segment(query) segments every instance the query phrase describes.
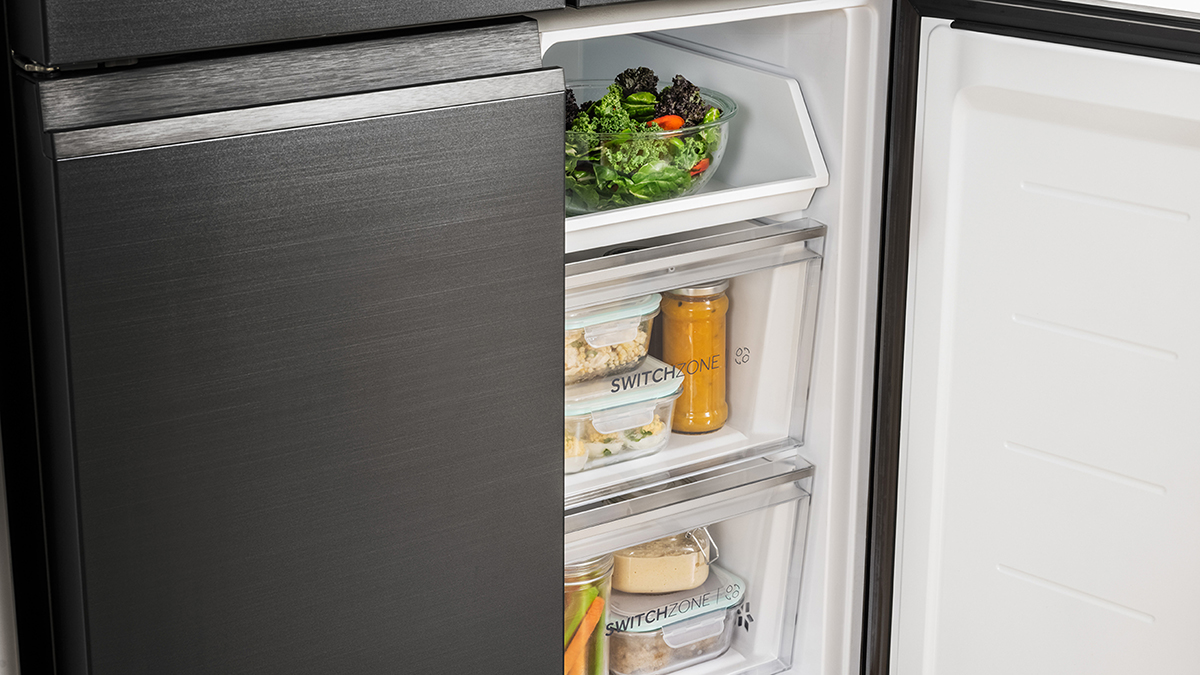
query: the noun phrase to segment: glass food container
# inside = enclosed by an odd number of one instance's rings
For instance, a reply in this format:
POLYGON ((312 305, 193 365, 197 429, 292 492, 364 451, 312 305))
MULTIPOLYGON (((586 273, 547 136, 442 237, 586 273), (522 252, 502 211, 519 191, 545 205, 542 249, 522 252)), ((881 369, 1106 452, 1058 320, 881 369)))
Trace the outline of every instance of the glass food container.
MULTIPOLYGON (((611 609, 606 629, 610 643, 610 672, 614 675, 659 675, 672 672, 718 657, 730 648, 735 628, 739 625, 738 611, 742 608, 746 592, 745 581, 728 571, 713 565, 711 575, 697 589, 661 595, 626 594, 613 590, 611 600, 611 609)), ((749 630, 749 623, 741 620, 740 624, 749 630)))
POLYGON ((564 565, 564 675, 608 675, 609 646, 605 628, 611 589, 612 555, 605 555, 594 559, 564 565))
POLYGON ((681 591, 693 589, 704 583, 708 577, 710 564, 720 553, 706 528, 699 528, 614 552, 613 588, 626 593, 646 593, 655 594, 681 591))
POLYGON ((654 454, 666 446, 669 438, 672 409, 684 380, 682 372, 652 357, 647 357, 638 369, 605 379, 579 383, 565 387, 565 472, 569 473, 654 454))
POLYGON ((608 376, 638 367, 646 356, 653 319, 658 314, 661 297, 658 293, 636 298, 565 313, 565 358, 564 379, 566 385, 608 376))
MULTIPOLYGON (((654 202, 694 194, 700 191, 716 172, 727 146, 730 132, 729 124, 737 112, 737 104, 726 95, 698 86, 701 98, 708 107, 715 108, 711 121, 670 130, 644 131, 635 136, 628 131, 600 132, 581 132, 569 130, 565 131, 565 198, 567 215, 572 216, 654 202)), ((567 83, 580 105, 604 97, 613 82, 596 80, 567 83)))
POLYGON ((663 359, 686 373, 683 392, 673 413, 672 430, 679 433, 702 434, 718 430, 726 423, 729 412, 726 397, 726 316, 729 308, 728 281, 719 281, 705 286, 677 289, 664 294, 661 306, 663 313, 663 359))

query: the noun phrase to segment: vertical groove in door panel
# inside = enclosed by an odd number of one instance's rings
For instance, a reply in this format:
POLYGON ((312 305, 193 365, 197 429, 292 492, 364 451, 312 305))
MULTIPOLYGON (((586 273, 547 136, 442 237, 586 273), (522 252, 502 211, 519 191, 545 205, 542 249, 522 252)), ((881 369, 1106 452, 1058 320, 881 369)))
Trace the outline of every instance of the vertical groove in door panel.
POLYGON ((92 661, 95 675, 242 673, 542 672, 555 668, 562 526, 557 344, 562 303, 561 94, 59 162, 61 216, 92 661))

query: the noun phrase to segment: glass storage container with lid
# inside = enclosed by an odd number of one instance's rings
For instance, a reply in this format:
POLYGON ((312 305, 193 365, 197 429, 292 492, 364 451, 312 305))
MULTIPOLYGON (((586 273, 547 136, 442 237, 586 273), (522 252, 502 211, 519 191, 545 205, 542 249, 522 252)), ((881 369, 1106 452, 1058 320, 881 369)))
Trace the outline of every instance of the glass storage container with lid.
POLYGON ((745 582, 735 574, 714 565, 704 583, 695 589, 666 594, 653 595, 612 592, 607 630, 610 644, 610 672, 614 675, 659 675, 672 672, 718 657, 730 648, 734 630, 738 623, 737 613, 742 606, 746 592, 745 582))
POLYGON ((639 366, 646 356, 653 319, 658 313, 661 297, 658 293, 570 312, 565 315, 565 349, 564 380, 567 385, 630 370, 639 366))
POLYGON ((666 446, 669 437, 672 409, 683 382, 683 372, 648 356, 640 367, 630 372, 612 376, 606 379, 578 383, 565 387, 565 472, 569 473, 654 454, 666 446))
POLYGON ((608 675, 609 644, 606 633, 606 618, 609 608, 613 559, 611 555, 604 555, 597 558, 564 565, 564 674, 569 675, 608 675))

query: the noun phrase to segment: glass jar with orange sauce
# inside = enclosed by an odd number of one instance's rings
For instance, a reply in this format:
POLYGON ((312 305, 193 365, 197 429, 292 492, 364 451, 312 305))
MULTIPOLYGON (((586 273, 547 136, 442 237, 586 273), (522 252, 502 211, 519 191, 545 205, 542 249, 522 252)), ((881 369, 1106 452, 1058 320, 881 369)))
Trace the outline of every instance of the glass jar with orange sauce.
POLYGON ((726 318, 730 302, 726 294, 730 282, 720 281, 708 285, 674 290, 663 294, 661 306, 663 321, 663 360, 683 371, 685 375, 682 394, 676 403, 672 425, 673 432, 689 434, 704 434, 720 429, 728 419, 728 405, 726 401, 726 318))

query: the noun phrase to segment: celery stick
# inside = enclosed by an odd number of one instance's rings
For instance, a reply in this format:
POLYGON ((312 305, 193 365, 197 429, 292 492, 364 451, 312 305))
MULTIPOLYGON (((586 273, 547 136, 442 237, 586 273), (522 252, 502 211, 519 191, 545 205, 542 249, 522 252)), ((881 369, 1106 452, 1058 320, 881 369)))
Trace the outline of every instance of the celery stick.
POLYGON ((575 632, 581 623, 588 609, 600 592, 595 586, 579 591, 572 600, 567 616, 566 627, 564 637, 564 651, 570 642, 575 632), (575 599, 581 600, 577 606, 575 599))
POLYGON ((595 632, 595 642, 592 669, 587 675, 608 675, 608 670, 605 666, 604 649, 608 639, 606 633, 607 603, 595 632))

